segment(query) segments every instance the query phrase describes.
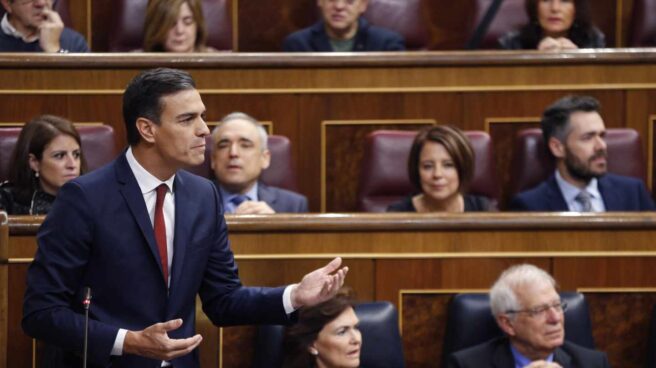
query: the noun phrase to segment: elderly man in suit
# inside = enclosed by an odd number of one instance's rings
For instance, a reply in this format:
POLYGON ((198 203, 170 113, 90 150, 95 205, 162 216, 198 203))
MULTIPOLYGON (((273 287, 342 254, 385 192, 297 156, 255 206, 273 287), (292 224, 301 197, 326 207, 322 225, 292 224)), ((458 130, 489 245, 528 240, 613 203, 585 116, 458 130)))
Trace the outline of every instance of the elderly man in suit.
POLYGON ((217 325, 260 323, 284 324, 292 320, 296 309, 325 301, 334 295, 343 283, 347 268, 338 269, 341 261, 338 257, 326 266, 306 275, 300 283, 278 288, 245 287, 241 284, 230 246, 219 193, 210 181, 180 169, 201 164, 204 159, 205 138, 210 132, 204 120, 205 107, 190 75, 180 70, 161 68, 142 72, 128 85, 123 97, 123 111, 129 146, 116 160, 104 167, 69 182, 61 188, 54 206, 38 232, 38 252, 28 271, 23 316, 23 329, 31 336, 44 341, 60 350, 48 364, 57 367, 82 366, 80 359, 85 331, 83 304, 85 287, 93 289, 93 302, 89 311, 88 354, 90 367, 173 367, 195 368, 199 366, 197 348, 203 338, 195 332, 196 294, 200 296, 204 312, 217 325))
POLYGON ((566 96, 557 101, 545 110, 541 123, 545 144, 551 157, 556 160, 556 170, 552 176, 536 187, 517 195, 510 204, 510 209, 524 211, 568 211, 591 212, 618 211, 652 211, 656 209, 653 202, 642 181, 632 178, 607 173, 607 148, 605 140, 605 124, 599 113, 600 106, 597 100, 588 96, 566 96))
POLYGON ((492 312, 498 325, 506 336, 489 341, 454 353, 450 356, 447 365, 451 368, 609 368, 609 363, 604 353, 585 348, 564 340, 565 335, 564 324, 564 311, 567 305, 562 302, 556 290, 556 283, 552 276, 543 270, 527 263, 511 267, 502 273, 490 290, 490 300, 492 312))
POLYGON ((235 112, 224 117, 212 133, 212 152, 211 165, 216 178, 216 184, 223 198, 225 213, 250 214, 295 213, 309 211, 306 197, 291 191, 266 185, 259 180, 262 171, 270 165, 271 156, 267 146, 267 134, 265 129, 257 120, 246 114, 239 112, 235 112))

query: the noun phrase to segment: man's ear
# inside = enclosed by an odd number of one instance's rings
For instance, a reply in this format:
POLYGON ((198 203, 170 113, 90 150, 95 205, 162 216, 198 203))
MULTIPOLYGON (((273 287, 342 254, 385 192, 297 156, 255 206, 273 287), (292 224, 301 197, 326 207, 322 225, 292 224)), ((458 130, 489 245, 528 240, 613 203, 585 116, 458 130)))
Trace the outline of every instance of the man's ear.
POLYGON ((516 333, 509 316, 504 314, 501 314, 496 316, 496 320, 498 325, 505 334, 509 336, 515 336, 516 333))
POLYGON ((12 12, 12 10, 9 4, 9 0, 0 0, 0 2, 5 10, 7 12, 5 13, 11 14, 12 12))
POLYGON ((157 126, 154 122, 146 118, 141 117, 136 120, 136 127, 139 133, 144 141, 150 143, 154 143, 156 134, 157 126))
POLYGON ((554 137, 550 137, 549 140, 548 145, 549 149, 553 155, 557 158, 564 158, 565 156, 565 144, 558 139, 554 137))
POLYGON ((266 149, 262 151, 261 156, 261 166, 262 170, 266 169, 270 166, 271 154, 269 150, 267 149, 266 149))

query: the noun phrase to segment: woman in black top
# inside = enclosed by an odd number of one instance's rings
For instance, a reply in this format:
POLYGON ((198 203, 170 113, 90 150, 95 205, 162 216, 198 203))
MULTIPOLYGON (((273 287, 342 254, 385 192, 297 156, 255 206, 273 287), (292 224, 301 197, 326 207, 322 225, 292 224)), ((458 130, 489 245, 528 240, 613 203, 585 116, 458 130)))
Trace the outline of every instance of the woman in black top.
POLYGON ((387 212, 454 212, 487 211, 495 208, 488 198, 464 194, 473 177, 474 169, 474 152, 468 140, 458 128, 447 126, 435 126, 419 132, 415 138, 408 158, 408 175, 413 186, 419 190, 418 194, 406 198, 388 207, 387 212))
POLYGON ((605 39, 603 33, 591 24, 589 5, 588 0, 525 0, 525 6, 530 22, 518 31, 510 32, 499 39, 501 48, 510 50, 525 49, 552 50, 550 51, 571 50, 581 48, 605 48, 605 39))
POLYGON ((0 209, 7 211, 11 215, 35 215, 46 214, 50 208, 60 187, 66 182, 78 176, 84 172, 85 166, 81 150, 81 143, 79 135, 70 121, 59 117, 48 115, 43 115, 32 120, 23 127, 13 151, 8 181, 0 185, 0 209))

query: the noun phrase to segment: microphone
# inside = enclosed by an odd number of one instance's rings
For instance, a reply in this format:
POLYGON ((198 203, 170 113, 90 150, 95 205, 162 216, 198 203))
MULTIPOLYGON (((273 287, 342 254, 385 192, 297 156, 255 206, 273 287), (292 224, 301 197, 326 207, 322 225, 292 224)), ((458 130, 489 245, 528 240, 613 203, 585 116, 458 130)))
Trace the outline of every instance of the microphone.
POLYGON ((481 21, 476 28, 466 47, 466 48, 470 50, 474 50, 478 48, 485 35, 489 29, 490 26, 501 6, 503 0, 492 0, 492 2, 488 8, 481 21))
POLYGON ((83 356, 83 368, 87 368, 87 357, 88 335, 89 309, 90 307, 92 296, 90 287, 85 287, 84 292, 84 298, 82 303, 85 311, 85 322, 84 333, 83 356))

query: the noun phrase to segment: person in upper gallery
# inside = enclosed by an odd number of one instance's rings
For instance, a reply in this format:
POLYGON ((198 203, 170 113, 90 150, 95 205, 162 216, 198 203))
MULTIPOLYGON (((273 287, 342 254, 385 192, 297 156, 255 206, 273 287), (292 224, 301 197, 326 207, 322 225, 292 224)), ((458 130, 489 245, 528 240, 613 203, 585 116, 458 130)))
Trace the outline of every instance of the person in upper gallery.
POLYGON ((362 336, 358 328, 359 320, 354 310, 353 292, 348 288, 342 288, 335 297, 315 306, 300 311, 298 323, 287 329, 285 339, 285 353, 282 366, 286 368, 307 368, 311 367, 328 368, 355 368, 360 367, 360 354, 362 343, 362 336))
POLYGON ((307 197, 291 191, 266 185, 259 180, 262 171, 270 165, 271 155, 267 147, 267 133, 263 126, 254 118, 241 112, 233 112, 222 119, 220 123, 212 132, 212 151, 211 166, 217 179, 215 183, 222 195, 225 213, 250 214, 295 213, 308 212, 307 197))
POLYGON ((89 48, 84 37, 72 29, 65 27, 59 15, 53 8, 53 0, 0 0, 6 12, 0 23, 0 52, 45 52, 50 53, 89 52, 89 48))
POLYGON ((568 305, 560 299, 554 278, 542 269, 530 264, 519 264, 511 267, 504 271, 489 291, 491 311, 499 327, 505 335, 472 347, 458 351, 450 355, 446 368, 609 368, 610 364, 605 353, 586 348, 565 340, 564 312, 568 305))
POLYGON ((70 180, 75 178, 84 173, 86 165, 81 149, 80 136, 71 122, 60 117, 49 115, 43 115, 30 120, 22 129, 12 153, 9 171, 9 180, 0 185, 0 209, 5 209, 10 215, 40 215, 48 213, 61 186, 70 180))
POLYGON ((605 38, 602 32, 591 23, 589 0, 525 0, 525 7, 530 21, 519 30, 509 32, 498 40, 501 48, 510 50, 529 49, 534 49, 546 51, 556 51, 573 50, 581 48, 605 48, 605 38))
POLYGON ((397 33, 386 29, 371 25, 361 16, 365 12, 369 0, 316 0, 322 16, 322 20, 307 28, 295 32, 286 37, 283 43, 283 51, 292 52, 342 52, 359 51, 363 52, 372 51, 402 51, 406 49, 403 37, 397 33))
POLYGON ((387 208, 387 212, 455 212, 486 211, 495 210, 497 205, 485 197, 465 194, 474 174, 474 151, 469 141, 457 127, 441 125, 424 129, 418 133, 413 142, 408 159, 408 175, 411 182, 419 193, 392 204, 387 208))
POLYGON ((182 53, 195 52, 217 52, 214 48, 206 45, 207 31, 203 14, 201 0, 149 0, 147 8, 145 22, 145 31, 143 51, 150 52, 178 52, 182 53))
POLYGON ((600 104, 595 98, 587 96, 567 96, 558 100, 544 111, 541 124, 545 144, 548 154, 556 162, 556 169, 553 175, 533 189, 518 194, 510 203, 510 209, 524 211, 570 211, 593 212, 616 211, 652 211, 656 209, 653 201, 641 180, 634 178, 607 173, 607 147, 605 139, 606 133, 604 122, 600 114, 600 104))

